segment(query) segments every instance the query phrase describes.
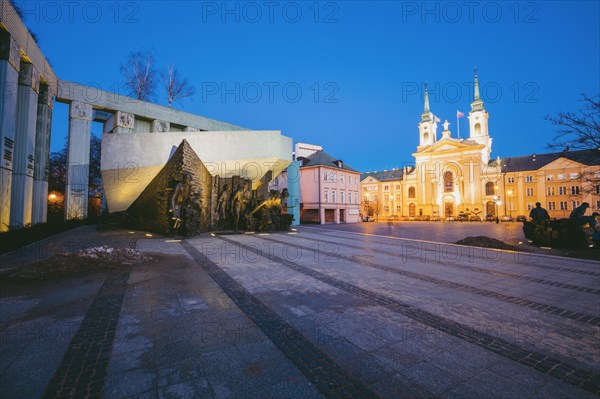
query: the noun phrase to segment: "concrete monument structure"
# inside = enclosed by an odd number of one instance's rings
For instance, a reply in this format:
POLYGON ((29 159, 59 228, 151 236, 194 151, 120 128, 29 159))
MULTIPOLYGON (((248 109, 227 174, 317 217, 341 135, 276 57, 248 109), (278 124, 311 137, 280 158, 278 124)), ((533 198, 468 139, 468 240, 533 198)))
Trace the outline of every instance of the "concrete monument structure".
POLYGON ((0 187, 0 231, 7 231, 10 226, 21 227, 46 221, 47 182, 47 172, 53 99, 57 89, 57 77, 35 41, 24 25, 10 2, 6 0, 0 0, 0 7, 0 187))
POLYGON ((292 159, 292 140, 277 131, 256 131, 75 83, 58 79, 29 32, 8 0, 0 0, 0 149, 2 156, 0 167, 0 231, 45 222, 48 190, 47 175, 53 101, 69 104, 67 180, 65 196, 65 219, 81 219, 87 216, 87 204, 89 173, 89 157, 92 122, 103 123, 101 168, 109 213, 123 211, 130 207, 165 165, 184 138, 206 166, 210 174, 222 178, 237 176, 251 181, 251 189, 266 197, 268 182, 286 168, 292 159))

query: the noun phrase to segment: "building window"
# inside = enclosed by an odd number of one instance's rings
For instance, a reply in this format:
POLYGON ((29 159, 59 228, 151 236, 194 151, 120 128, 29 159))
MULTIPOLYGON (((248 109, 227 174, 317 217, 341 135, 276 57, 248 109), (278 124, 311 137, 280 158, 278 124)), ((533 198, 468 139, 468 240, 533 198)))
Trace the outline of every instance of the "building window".
POLYGON ((358 193, 355 193, 355 203, 358 203, 358 193))
POLYGON ((415 198, 416 196, 415 188, 414 187, 410 187, 408 190, 408 198, 415 198))
POLYGON ((453 173, 449 171, 448 171, 444 173, 444 191, 447 192, 452 192, 453 190, 453 173))
POLYGON ((552 196, 555 195, 555 188, 552 186, 548 187, 547 188, 547 194, 548 196, 552 196))
POLYGON ((554 179, 554 175, 547 175, 546 178, 547 181, 553 181, 554 179))
POLYGON ((344 177, 342 174, 340 177, 340 182, 343 183, 344 183, 344 177))
POLYGON ((580 202, 578 201, 572 201, 572 208, 573 210, 577 208, 578 206, 579 208, 580 202))
POLYGON ((474 129, 476 134, 480 134, 481 130, 481 126, 480 123, 476 123, 474 126, 474 129))
POLYGON ((534 189, 530 187, 528 188, 526 188, 526 196, 533 196, 534 194, 534 189))
POLYGON ((389 214, 389 209, 390 209, 388 205, 385 205, 384 208, 384 213, 389 214))
POLYGON ((395 186, 395 190, 401 190, 401 185, 400 184, 396 184, 395 186))
POLYGON ((508 183, 514 183, 514 177, 508 177, 508 183))
POLYGON ((486 195, 495 195, 495 187, 493 182, 488 182, 487 184, 486 182, 485 189, 486 195))
POLYGON ((594 189, 595 194, 600 194, 600 185, 596 185, 595 187, 595 191, 594 189))
POLYGON ((561 210, 567 210, 567 203, 566 201, 563 201, 559 202, 560 211, 561 210))
POLYGON ((343 205, 345 203, 344 199, 345 200, 344 196, 345 198, 345 194, 346 193, 342 192, 340 194, 340 201, 343 205))
POLYGON ((579 195, 580 193, 580 187, 578 186, 571 186, 571 194, 574 195, 579 195))
POLYGON ((389 196, 390 195, 386 194, 384 196, 384 203, 390 202, 389 201, 389 196))
POLYGON ((575 180, 579 178, 579 174, 577 173, 571 173, 570 175, 570 179, 573 180, 575 180))
POLYGON ((336 191, 332 191, 332 203, 336 203, 336 191))
POLYGON ((384 185, 383 189, 385 190, 383 191, 389 191, 389 185, 384 185))
POLYGON ((567 195, 567 188, 563 186, 558 187, 559 191, 558 189, 559 195, 567 195))
POLYGON ((409 204, 409 217, 415 217, 416 215, 416 205, 414 203, 410 203, 412 204, 409 204))
POLYGON ((328 172, 326 171, 324 171, 323 175, 323 179, 325 182, 328 181, 328 172))
POLYGON ((556 210, 555 202, 548 202, 548 210, 556 210))
POLYGON ((324 194, 324 202, 326 202, 327 204, 328 200, 328 191, 325 191, 324 194))
POLYGON ((396 194, 396 200, 397 202, 401 202, 401 194, 396 194))
POLYGON ((563 174, 558 174, 557 177, 558 180, 565 180, 565 175, 563 174))
POLYGON ((533 176, 526 176, 525 181, 528 182, 533 182, 533 176))
POLYGON ((596 210, 600 210, 600 201, 596 201, 596 210))
POLYGON ((531 203, 527 203, 527 210, 529 210, 529 211, 533 209, 533 204, 531 203))
MULTIPOLYGON (((401 212, 401 207, 402 206, 398 205, 396 207, 396 214, 400 214, 401 212)), ((597 204, 600 204, 600 201, 598 201, 597 204)))

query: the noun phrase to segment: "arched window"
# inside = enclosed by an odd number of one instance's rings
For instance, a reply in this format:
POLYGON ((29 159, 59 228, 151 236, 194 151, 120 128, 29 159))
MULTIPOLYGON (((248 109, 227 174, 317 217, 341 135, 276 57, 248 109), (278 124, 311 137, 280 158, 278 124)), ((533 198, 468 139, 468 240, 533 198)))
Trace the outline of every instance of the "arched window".
POLYGON ((409 217, 415 217, 416 215, 416 205, 414 203, 410 203, 412 204, 409 204, 409 217))
POLYGON ((444 191, 447 192, 452 192, 454 187, 453 186, 453 173, 450 171, 448 171, 444 173, 444 191))
POLYGON ((475 134, 480 134, 481 132, 481 127, 480 123, 476 123, 474 126, 475 134))
POLYGON ((424 143, 428 142, 429 135, 428 133, 424 133, 423 135, 423 139, 424 143))
POLYGON ((492 182, 488 182, 487 184, 486 182, 485 189, 486 195, 495 195, 494 183, 492 182))
POLYGON ((410 187, 408 190, 408 198, 415 198, 416 196, 415 188, 414 187, 410 187))

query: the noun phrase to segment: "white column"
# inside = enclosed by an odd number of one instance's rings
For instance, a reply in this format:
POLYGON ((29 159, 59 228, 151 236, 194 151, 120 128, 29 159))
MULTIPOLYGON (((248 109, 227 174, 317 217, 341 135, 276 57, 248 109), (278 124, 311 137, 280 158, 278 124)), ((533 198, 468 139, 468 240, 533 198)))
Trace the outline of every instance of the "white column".
POLYGON ((35 150, 35 155, 33 195, 32 224, 44 223, 47 221, 48 177, 47 173, 49 164, 51 124, 52 116, 53 96, 47 85, 40 85, 40 93, 38 99, 35 150))
POLYGON ((21 63, 18 82, 17 95, 17 107, 14 152, 14 160, 12 178, 10 226, 23 227, 31 224, 32 220, 33 179, 37 109, 39 82, 39 75, 31 63, 21 63))
POLYGON ((320 209, 319 207, 320 223, 321 224, 325 224, 325 208, 321 207, 320 209))
POLYGON ((92 105, 74 101, 70 104, 69 113, 67 176, 65 199, 65 220, 87 218, 90 143, 92 115, 92 105))
POLYGON ((19 49, 15 41, 8 32, 0 29, 0 232, 7 232, 10 222, 10 211, 14 149, 14 145, 16 122, 17 92, 18 72, 20 65, 19 49))

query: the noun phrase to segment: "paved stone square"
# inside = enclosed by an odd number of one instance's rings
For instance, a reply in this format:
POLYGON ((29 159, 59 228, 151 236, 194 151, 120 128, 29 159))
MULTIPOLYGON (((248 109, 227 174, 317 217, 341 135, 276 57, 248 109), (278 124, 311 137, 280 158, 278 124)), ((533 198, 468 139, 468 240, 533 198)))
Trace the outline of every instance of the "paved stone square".
MULTIPOLYGON (((289 233, 212 235, 180 240, 119 232, 96 232, 87 227, 50 239, 54 246, 109 242, 153 253, 154 261, 109 272, 98 272, 45 282, 0 285, 0 397, 213 398, 379 397, 386 398, 594 398, 600 394, 600 262, 460 246, 430 240, 354 232, 328 226, 303 226, 289 233)), ((16 267, 23 252, 2 257, 2 267, 16 267)))

